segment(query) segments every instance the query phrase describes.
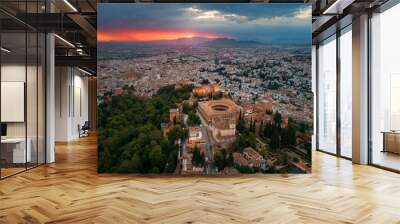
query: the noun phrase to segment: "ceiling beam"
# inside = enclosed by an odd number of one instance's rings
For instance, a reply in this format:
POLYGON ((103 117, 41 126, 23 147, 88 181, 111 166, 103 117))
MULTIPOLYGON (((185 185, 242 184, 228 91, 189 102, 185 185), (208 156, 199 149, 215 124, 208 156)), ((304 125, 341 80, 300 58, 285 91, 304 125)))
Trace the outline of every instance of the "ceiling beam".
POLYGON ((81 27, 75 23, 72 19, 64 14, 58 13, 17 13, 17 18, 35 28, 43 32, 56 32, 73 31, 77 31, 81 30, 81 27))
POLYGON ((90 69, 92 71, 96 71, 97 69, 97 62, 96 58, 89 56, 55 56, 55 65, 58 66, 63 66, 82 67, 86 67, 90 69))
POLYGON ((95 46, 96 45, 97 33, 96 28, 91 25, 86 18, 79 14, 68 14, 68 17, 78 25, 89 37, 88 39, 87 37, 87 41, 91 46, 95 46))

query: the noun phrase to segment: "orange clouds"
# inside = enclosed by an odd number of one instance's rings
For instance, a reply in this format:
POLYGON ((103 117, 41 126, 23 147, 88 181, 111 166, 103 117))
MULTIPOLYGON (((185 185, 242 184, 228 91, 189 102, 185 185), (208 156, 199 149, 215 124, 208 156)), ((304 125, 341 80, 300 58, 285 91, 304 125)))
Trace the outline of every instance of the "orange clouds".
POLYGON ((223 37, 222 35, 204 32, 200 32, 184 31, 179 30, 175 31, 171 30, 121 30, 119 31, 112 31, 106 32, 102 31, 98 31, 97 36, 98 41, 103 42, 111 42, 113 41, 118 42, 141 41, 146 41, 167 40, 175 40, 181 38, 203 37, 208 38, 219 38, 223 37))

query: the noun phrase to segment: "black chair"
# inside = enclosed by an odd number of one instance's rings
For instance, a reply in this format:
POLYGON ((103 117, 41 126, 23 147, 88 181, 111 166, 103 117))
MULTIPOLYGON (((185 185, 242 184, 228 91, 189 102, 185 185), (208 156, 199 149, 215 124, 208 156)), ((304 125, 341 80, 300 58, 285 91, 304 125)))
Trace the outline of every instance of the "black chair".
POLYGON ((89 121, 85 121, 84 125, 81 128, 79 124, 78 126, 79 132, 79 138, 84 137, 90 136, 89 135, 90 126, 89 121))

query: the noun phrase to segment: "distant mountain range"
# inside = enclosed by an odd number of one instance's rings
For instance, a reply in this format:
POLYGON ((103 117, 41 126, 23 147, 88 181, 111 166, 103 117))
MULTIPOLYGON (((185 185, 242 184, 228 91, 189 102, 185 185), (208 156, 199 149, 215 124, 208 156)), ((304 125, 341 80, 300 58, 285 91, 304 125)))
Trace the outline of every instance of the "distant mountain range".
POLYGON ((255 41, 245 41, 232 39, 226 38, 216 38, 218 39, 213 39, 205 44, 211 47, 250 47, 264 45, 263 43, 255 41))
POLYGON ((217 47, 221 47, 226 48, 233 47, 237 48, 238 47, 254 47, 264 45, 263 43, 255 41, 247 41, 239 40, 228 38, 215 38, 195 37, 190 38, 181 38, 174 40, 161 40, 157 41, 137 42, 126 42, 122 43, 112 42, 109 43, 105 42, 100 44, 112 45, 117 44, 117 45, 121 44, 134 45, 141 45, 143 46, 150 45, 154 46, 155 45, 182 46, 194 46, 217 47))

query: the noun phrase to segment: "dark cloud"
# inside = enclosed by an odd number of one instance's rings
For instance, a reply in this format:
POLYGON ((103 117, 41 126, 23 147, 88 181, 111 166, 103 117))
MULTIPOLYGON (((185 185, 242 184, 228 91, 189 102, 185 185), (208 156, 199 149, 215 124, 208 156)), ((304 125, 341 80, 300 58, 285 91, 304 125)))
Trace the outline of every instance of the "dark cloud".
POLYGON ((191 30, 201 32, 212 32, 239 39, 254 39, 260 41, 267 41, 278 38, 282 35, 291 36, 293 40, 309 41, 311 37, 311 6, 308 4, 270 4, 250 3, 224 4, 211 3, 207 4, 183 3, 150 3, 136 4, 107 3, 103 4, 98 4, 98 24, 99 30, 108 31, 123 29, 176 29, 191 30))

